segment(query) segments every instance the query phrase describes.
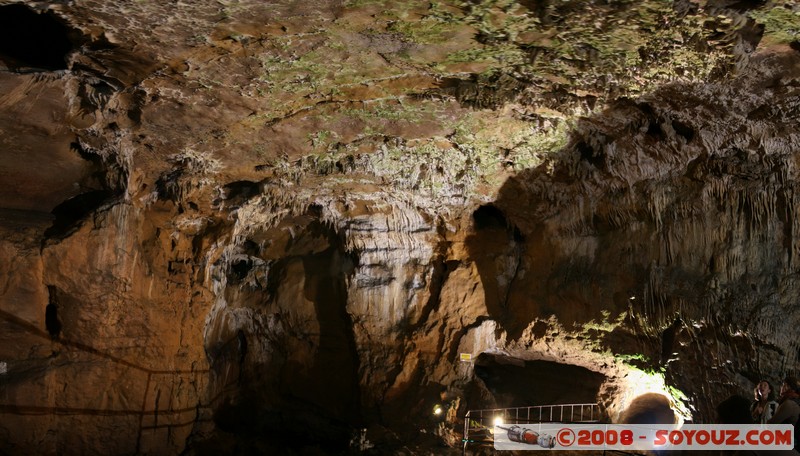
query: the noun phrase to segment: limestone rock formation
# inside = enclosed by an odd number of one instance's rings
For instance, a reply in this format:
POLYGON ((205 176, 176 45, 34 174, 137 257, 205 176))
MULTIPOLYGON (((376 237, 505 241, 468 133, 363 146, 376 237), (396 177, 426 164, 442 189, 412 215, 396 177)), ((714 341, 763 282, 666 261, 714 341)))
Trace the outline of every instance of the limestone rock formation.
POLYGON ((747 394, 757 380, 796 372, 800 356, 797 264, 800 256, 797 183, 800 148, 800 6, 789 0, 472 1, 392 2, 380 0, 293 1, 51 2, 0 1, 0 454, 459 454, 460 424, 467 409, 578 402, 600 402, 608 421, 619 421, 635 399, 663 393, 682 421, 714 422, 716 405, 732 394, 747 394), (441 424, 430 410, 445 398, 451 406, 441 424))

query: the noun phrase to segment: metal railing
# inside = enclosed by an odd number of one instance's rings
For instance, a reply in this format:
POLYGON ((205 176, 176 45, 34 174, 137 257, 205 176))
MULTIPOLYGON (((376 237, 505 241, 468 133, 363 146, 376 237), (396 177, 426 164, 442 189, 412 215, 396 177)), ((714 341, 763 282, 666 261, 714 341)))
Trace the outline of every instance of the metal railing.
POLYGON ((597 403, 582 403, 578 404, 566 404, 546 405, 522 407, 470 410, 465 414, 463 448, 465 455, 467 447, 470 443, 481 444, 493 444, 493 430, 496 420, 500 419, 505 424, 520 424, 554 422, 569 423, 587 423, 600 422, 604 416, 603 411, 597 403))
MULTIPOLYGON (((57 344, 65 349, 71 349, 101 358, 141 373, 144 379, 143 394, 140 408, 123 410, 103 408, 37 406, 0 403, 0 415, 29 416, 106 416, 115 417, 138 416, 138 428, 135 453, 140 454, 143 438, 147 433, 166 428, 169 432, 194 425, 199 422, 211 421, 210 417, 221 396, 230 392, 239 379, 240 370, 234 379, 227 382, 219 392, 206 403, 202 403, 199 397, 196 403, 191 402, 182 408, 174 407, 171 401, 168 409, 158 410, 160 390, 155 385, 162 384, 175 384, 182 381, 200 383, 197 377, 210 374, 210 369, 188 369, 164 370, 149 368, 99 349, 80 341, 61 338, 54 340, 50 334, 26 320, 0 309, 0 321, 6 321, 32 335, 57 344)), ((226 351, 226 347, 232 346, 239 340, 235 336, 222 344, 220 350, 226 351)), ((136 382, 135 377, 129 376, 131 382, 136 382)), ((230 352, 239 348, 227 349, 230 352)))

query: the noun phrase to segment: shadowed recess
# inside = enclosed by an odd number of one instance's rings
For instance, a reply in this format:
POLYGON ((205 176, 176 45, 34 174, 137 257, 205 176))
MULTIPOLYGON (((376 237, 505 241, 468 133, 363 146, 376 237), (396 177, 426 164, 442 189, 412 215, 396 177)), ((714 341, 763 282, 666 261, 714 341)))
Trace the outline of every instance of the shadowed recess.
POLYGON ((0 6, 0 60, 4 61, 10 68, 30 67, 51 70, 67 69, 66 57, 73 47, 68 35, 67 28, 50 13, 37 13, 25 6, 18 4, 0 6))
POLYGON ((55 207, 52 211, 55 219, 51 227, 45 231, 45 238, 66 236, 83 220, 91 213, 97 209, 105 202, 114 196, 113 192, 105 190, 97 190, 81 194, 69 199, 55 207))
POLYGON ((675 414, 670 405, 669 399, 664 395, 656 393, 646 393, 633 399, 624 413, 621 422, 628 424, 673 424, 676 420, 675 414))
POLYGON ((499 407, 515 407, 556 404, 587 403, 597 402, 598 391, 606 376, 582 367, 541 360, 529 361, 503 356, 497 356, 483 353, 475 362, 475 375, 481 379, 495 398, 499 407))

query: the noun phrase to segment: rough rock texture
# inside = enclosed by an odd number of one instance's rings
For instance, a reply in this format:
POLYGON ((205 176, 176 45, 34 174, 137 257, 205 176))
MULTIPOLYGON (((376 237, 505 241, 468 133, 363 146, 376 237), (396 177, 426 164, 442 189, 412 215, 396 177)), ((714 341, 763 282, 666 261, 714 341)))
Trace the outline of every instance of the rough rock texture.
POLYGON ((798 154, 800 150, 800 7, 791 1, 505 1, 382 2, 376 1, 11 2, 0 0, 0 437, 0 454, 441 454, 458 451, 460 419, 468 408, 598 401, 611 421, 623 420, 629 404, 663 393, 680 418, 711 423, 715 405, 732 394, 748 394, 755 381, 795 372, 800 361, 798 287, 798 154), (454 405, 440 424, 430 412, 444 397, 454 405))

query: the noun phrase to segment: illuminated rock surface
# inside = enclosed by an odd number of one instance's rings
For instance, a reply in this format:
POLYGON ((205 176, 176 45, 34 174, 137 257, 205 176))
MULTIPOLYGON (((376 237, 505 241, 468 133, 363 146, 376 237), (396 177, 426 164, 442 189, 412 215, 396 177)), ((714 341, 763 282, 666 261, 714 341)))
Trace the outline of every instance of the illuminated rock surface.
POLYGON ((102 2, 80 0, 58 3, 0 1, 0 386, 0 454, 361 454, 459 454, 459 420, 439 428, 431 413, 443 388, 460 408, 450 419, 474 408, 598 400, 616 422, 634 398, 652 392, 670 394, 677 411, 697 422, 714 422, 716 404, 733 394, 749 394, 756 380, 796 372, 800 353, 798 163, 800 151, 800 7, 789 1, 613 1, 273 2, 252 1, 102 2))

